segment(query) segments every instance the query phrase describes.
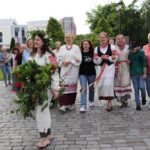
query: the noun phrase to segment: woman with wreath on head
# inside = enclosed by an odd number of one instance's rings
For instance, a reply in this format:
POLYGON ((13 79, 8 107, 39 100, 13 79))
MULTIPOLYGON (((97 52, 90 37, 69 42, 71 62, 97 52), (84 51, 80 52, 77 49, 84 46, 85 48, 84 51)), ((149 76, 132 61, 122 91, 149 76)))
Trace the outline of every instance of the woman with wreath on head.
MULTIPOLYGON (((36 112, 36 119, 38 130, 40 134, 41 139, 37 142, 36 146, 39 148, 43 148, 50 144, 51 140, 52 139, 50 135, 51 133, 51 117, 49 108, 50 100, 53 98, 51 97, 57 98, 58 94, 59 84, 59 76, 57 71, 55 71, 55 73, 50 75, 52 79, 51 82, 51 89, 49 95, 48 101, 48 105, 45 107, 43 111, 40 110, 45 106, 45 101, 43 105, 37 105, 36 112)), ((34 39, 34 44, 33 51, 32 51, 28 60, 35 60, 36 63, 41 66, 44 66, 48 64, 53 64, 54 57, 55 57, 53 53, 49 50, 48 43, 44 33, 39 31, 39 32, 36 33, 34 39)))

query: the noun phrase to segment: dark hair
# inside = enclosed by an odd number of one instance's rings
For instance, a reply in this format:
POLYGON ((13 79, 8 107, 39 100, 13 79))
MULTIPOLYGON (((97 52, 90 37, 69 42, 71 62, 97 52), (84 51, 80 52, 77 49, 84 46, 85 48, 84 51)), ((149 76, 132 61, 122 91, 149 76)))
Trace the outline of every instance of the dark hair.
POLYGON ((14 47, 12 48, 12 52, 13 54, 15 50, 17 50, 19 54, 19 48, 18 47, 14 47))
POLYGON ((135 41, 131 41, 129 45, 129 49, 137 48, 138 46, 138 45, 135 41))
POLYGON ((81 51, 83 51, 84 50, 83 45, 83 44, 85 41, 89 43, 90 47, 89 46, 89 51, 92 52, 94 51, 94 48, 90 40, 85 39, 83 40, 82 41, 80 45, 81 51))
MULTIPOLYGON (((33 39, 35 39, 36 35, 37 36, 43 41, 43 46, 41 48, 41 56, 47 52, 51 53, 54 57, 55 56, 53 52, 51 51, 49 47, 49 43, 48 38, 47 38, 45 33, 43 32, 45 31, 37 31, 34 35, 33 39)), ((33 47, 33 51, 31 52, 31 56, 35 55, 37 51, 37 48, 33 47)))

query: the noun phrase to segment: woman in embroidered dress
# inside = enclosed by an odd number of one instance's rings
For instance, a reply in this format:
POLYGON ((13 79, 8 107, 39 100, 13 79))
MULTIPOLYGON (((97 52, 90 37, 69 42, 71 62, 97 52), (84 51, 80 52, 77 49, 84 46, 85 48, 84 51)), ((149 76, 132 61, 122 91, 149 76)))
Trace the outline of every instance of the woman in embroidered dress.
POLYGON ((120 107, 126 107, 128 104, 128 100, 131 96, 131 81, 129 71, 128 59, 129 51, 128 46, 129 48, 129 46, 125 44, 125 37, 123 35, 119 34, 116 38, 116 44, 117 42, 116 48, 118 55, 118 60, 115 65, 116 65, 116 69, 115 82, 115 94, 117 98, 117 102, 118 100, 121 104, 120 107))
POLYGON ((81 62, 81 52, 78 46, 73 44, 73 39, 74 39, 73 35, 69 33, 65 37, 66 45, 61 46, 57 56, 58 65, 59 65, 61 71, 60 72, 60 76, 63 83, 63 84, 65 91, 64 91, 62 96, 59 98, 60 110, 64 112, 66 112, 66 108, 67 109, 73 108, 75 103, 77 91, 77 84, 79 72, 79 66, 81 62))
POLYGON ((99 35, 99 40, 100 44, 99 46, 95 48, 94 55, 94 63, 101 66, 101 68, 97 75, 95 86, 96 86, 99 100, 108 100, 107 109, 105 110, 110 111, 112 110, 112 100, 114 97, 114 83, 115 67, 114 63, 117 59, 117 57, 113 48, 109 43, 108 45, 108 40, 107 33, 105 32, 101 32, 99 35))
MULTIPOLYGON (((57 70, 55 73, 51 75, 52 80, 51 83, 51 89, 49 94, 48 105, 42 112, 41 110, 45 105, 45 101, 43 105, 38 105, 36 109, 36 119, 38 130, 40 134, 41 139, 40 139, 36 145, 38 148, 42 148, 45 147, 50 144, 51 140, 50 133, 51 135, 51 117, 49 107, 50 101, 54 95, 55 98, 56 96, 57 98, 59 86, 59 76, 57 72, 57 70)), ((47 64, 51 63, 50 59, 53 55, 54 58, 54 54, 51 53, 48 47, 47 41, 45 38, 43 33, 41 32, 37 32, 34 39, 34 47, 28 60, 35 60, 37 64, 41 66, 45 66, 47 64)))

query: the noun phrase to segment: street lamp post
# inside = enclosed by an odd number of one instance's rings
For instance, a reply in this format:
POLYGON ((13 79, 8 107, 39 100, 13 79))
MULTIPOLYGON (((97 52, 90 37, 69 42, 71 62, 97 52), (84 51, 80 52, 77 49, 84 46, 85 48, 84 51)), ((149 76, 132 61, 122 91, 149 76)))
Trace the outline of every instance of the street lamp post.
POLYGON ((115 5, 116 7, 117 14, 118 16, 118 31, 120 35, 121 31, 121 27, 119 26, 121 26, 120 19, 120 13, 121 15, 120 11, 122 7, 122 3, 123 4, 121 0, 120 2, 115 5))

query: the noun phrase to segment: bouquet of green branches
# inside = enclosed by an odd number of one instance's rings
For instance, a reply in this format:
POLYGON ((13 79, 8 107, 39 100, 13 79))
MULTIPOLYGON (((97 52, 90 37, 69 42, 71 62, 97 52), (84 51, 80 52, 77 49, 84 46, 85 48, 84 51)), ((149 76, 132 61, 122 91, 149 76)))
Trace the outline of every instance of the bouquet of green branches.
POLYGON ((16 74, 17 78, 17 81, 21 82, 22 86, 20 90, 17 93, 18 99, 14 101, 18 104, 18 107, 17 112, 22 114, 24 118, 29 117, 33 117, 32 113, 36 106, 37 105, 42 105, 44 104, 41 111, 45 110, 44 109, 48 104, 48 88, 50 88, 51 84, 51 76, 53 72, 54 72, 56 68, 50 64, 49 64, 45 66, 41 66, 39 65, 33 60, 34 61, 29 61, 26 63, 17 67, 14 71, 13 73, 16 74))

